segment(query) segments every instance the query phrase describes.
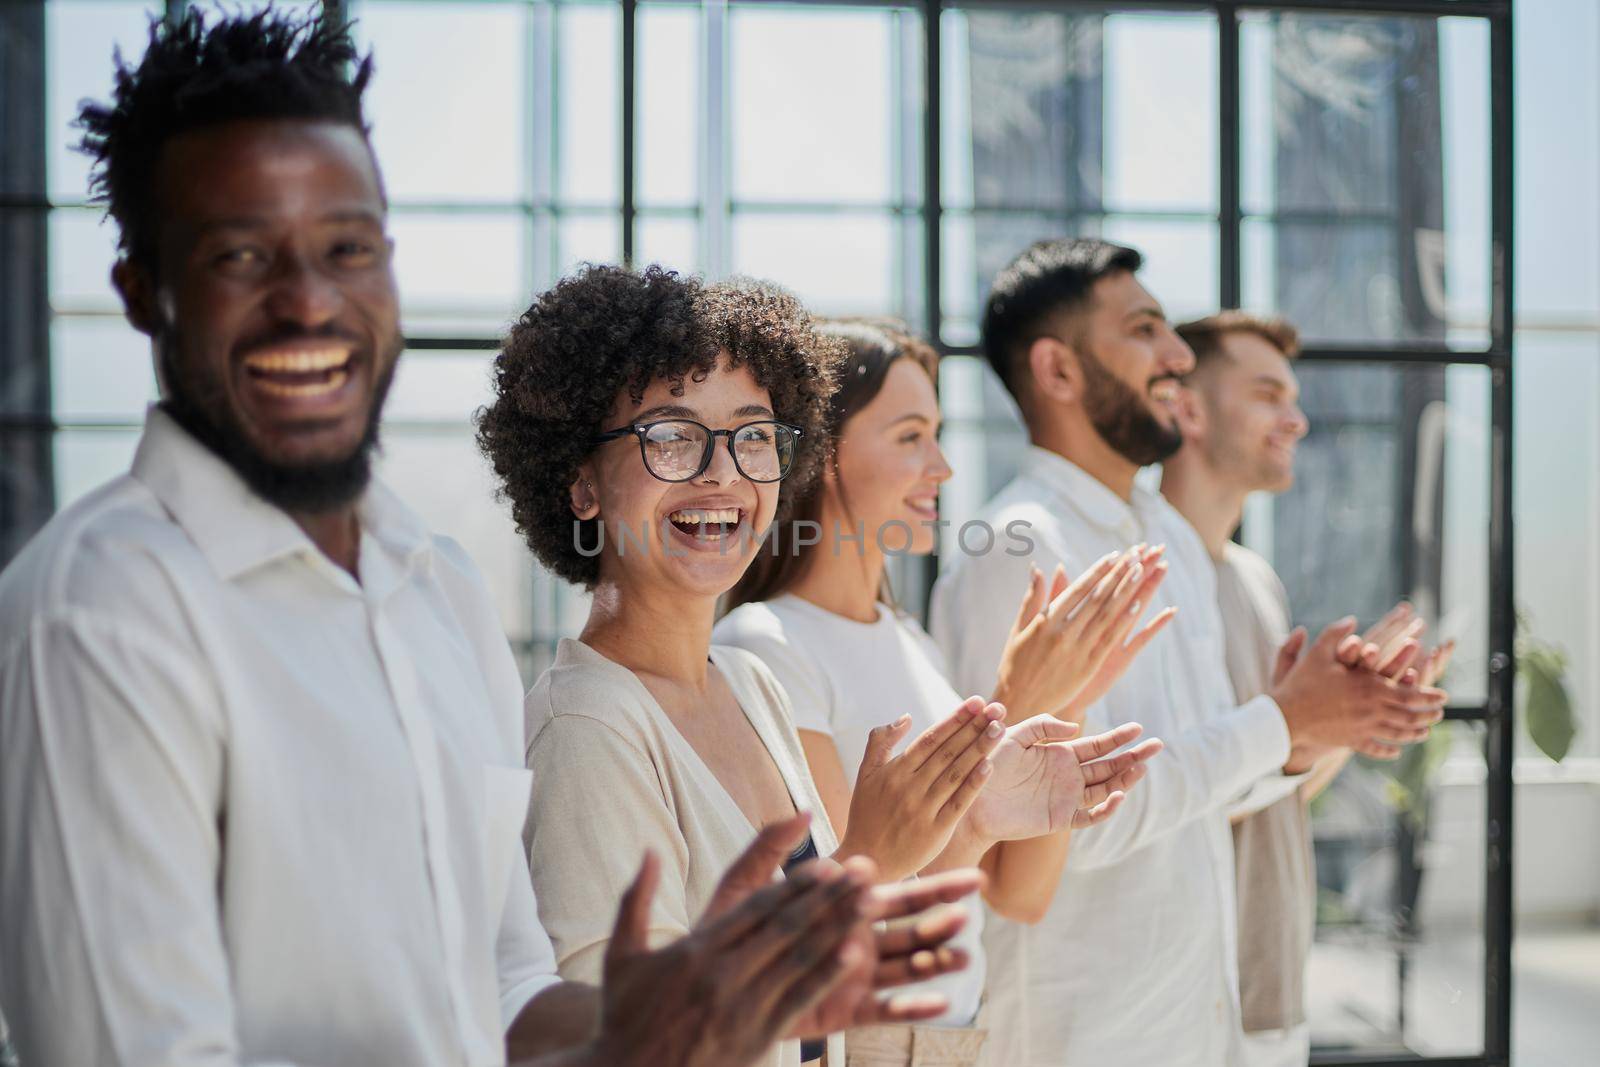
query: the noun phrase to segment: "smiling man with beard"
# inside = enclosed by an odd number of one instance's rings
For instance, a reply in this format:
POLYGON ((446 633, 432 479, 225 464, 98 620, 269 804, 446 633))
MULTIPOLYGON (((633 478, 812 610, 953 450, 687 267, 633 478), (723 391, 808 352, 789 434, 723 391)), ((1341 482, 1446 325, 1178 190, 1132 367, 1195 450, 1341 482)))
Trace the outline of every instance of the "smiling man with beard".
POLYGON ((1171 457, 1181 445, 1179 379, 1193 369, 1194 356, 1136 275, 1143 259, 1133 250, 1091 238, 1035 243, 994 280, 983 323, 984 352, 1020 409, 1032 443, 1018 476, 987 506, 982 517, 996 528, 1027 522, 1035 553, 959 557, 934 591, 932 630, 947 654, 958 690, 975 692, 1000 664, 1006 623, 1034 564, 1047 573, 1061 563, 1069 574, 1130 543, 1164 545, 1169 576, 1141 613, 1179 609, 1173 623, 1086 714, 1085 731, 1096 732, 1137 719, 1167 743, 1165 766, 1152 766, 1141 794, 1130 795, 1119 818, 1075 834, 1062 885, 1040 924, 1024 926, 993 917, 986 923, 993 1061, 1012 1067, 1063 1067, 1112 1061, 1131 1067, 1233 1067, 1241 1061, 1231 814, 1260 808, 1296 790, 1315 753, 1337 745, 1415 742, 1442 716, 1443 695, 1347 667, 1335 654, 1354 622, 1331 626, 1269 692, 1237 705, 1226 670, 1212 563, 1196 531, 1158 495, 1134 484, 1139 468, 1171 457))
POLYGON ((803 817, 770 826, 725 874, 704 913, 678 941, 650 951, 649 916, 660 863, 647 857, 621 903, 598 989, 559 980, 520 848, 531 779, 523 764, 522 685, 486 585, 457 545, 435 535, 369 472, 383 401, 402 345, 385 201, 360 104, 372 63, 356 54, 346 28, 273 11, 208 21, 195 11, 155 26, 138 67, 119 66, 113 104, 84 106, 85 146, 122 243, 113 277, 131 324, 150 337, 163 400, 150 412, 130 471, 58 514, 0 576, 0 999, 27 1067, 267 1064, 502 1065, 509 1055, 548 1067, 749 1065, 806 1017, 813 1033, 873 1014, 872 990, 959 966, 922 925, 875 932, 874 924, 971 891, 975 872, 910 889, 870 889, 871 863, 815 864, 774 885, 774 873, 806 833, 803 817))

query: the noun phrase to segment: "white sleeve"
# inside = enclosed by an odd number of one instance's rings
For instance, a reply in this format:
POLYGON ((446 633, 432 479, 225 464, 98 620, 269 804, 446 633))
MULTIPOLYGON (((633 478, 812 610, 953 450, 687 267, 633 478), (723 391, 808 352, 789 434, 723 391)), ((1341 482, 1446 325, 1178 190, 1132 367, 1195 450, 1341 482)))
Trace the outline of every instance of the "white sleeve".
POLYGON ((221 694, 195 659, 149 630, 75 610, 35 619, 0 659, 0 989, 18 1056, 25 1064, 121 1065, 235 1065, 240 1055, 217 889, 221 869, 225 744, 221 694))
MULTIPOLYGON (((1081 870, 1114 865, 1144 846, 1236 801, 1261 779, 1272 775, 1287 783, 1299 780, 1277 773, 1288 757, 1289 739, 1282 715, 1270 697, 1263 696, 1175 736, 1161 736, 1165 749, 1151 761, 1145 779, 1128 794, 1117 813, 1101 824, 1074 832, 1069 864, 1081 870)), ((1096 733, 1112 727, 1099 704, 1089 710, 1083 732, 1096 733)))

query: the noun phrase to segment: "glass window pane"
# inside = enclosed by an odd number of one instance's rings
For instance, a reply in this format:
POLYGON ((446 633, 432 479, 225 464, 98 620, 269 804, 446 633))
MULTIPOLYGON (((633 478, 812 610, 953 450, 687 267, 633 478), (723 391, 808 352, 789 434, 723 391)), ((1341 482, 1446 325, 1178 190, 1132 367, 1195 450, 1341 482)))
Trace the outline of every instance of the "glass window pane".
POLYGON ((1436 728, 1431 739, 1392 764, 1356 759, 1312 805, 1318 888, 1318 922, 1308 975, 1307 996, 1313 1047, 1341 1053, 1451 1055, 1478 1053, 1483 1048, 1483 895, 1486 833, 1481 725, 1453 722, 1436 728))
POLYGON ((641 215, 637 223, 636 261, 641 266, 655 263, 686 273, 696 273, 702 268, 698 252, 699 220, 691 217, 641 215))
POLYGON ((50 246, 49 261, 49 298, 52 309, 58 313, 90 311, 121 311, 121 303, 109 277, 117 255, 118 230, 114 221, 105 217, 101 208, 87 208, 59 208, 50 212, 48 222, 50 246))
POLYGON ((404 329, 408 332, 439 332, 468 328, 473 332, 494 334, 524 309, 532 292, 528 264, 528 224, 526 216, 517 211, 428 213, 398 211, 390 215, 390 230, 395 242, 395 269, 401 295, 404 329))
POLYGON ((491 468, 478 451, 470 427, 464 423, 460 427, 429 430, 398 428, 386 433, 376 472, 422 519, 429 529, 457 540, 483 575, 498 607, 502 625, 511 641, 527 638, 532 611, 529 601, 535 564, 530 552, 516 534, 507 509, 494 499, 495 481, 491 468))
POLYGON ((120 49, 124 62, 135 66, 144 52, 151 17, 160 17, 164 5, 156 0, 87 0, 71 3, 45 4, 46 34, 46 136, 50 147, 47 162, 47 191, 52 200, 78 201, 87 197, 90 159, 75 150, 82 132, 72 128, 82 99, 108 102, 114 79, 113 52, 120 49))
POLYGON ((1213 15, 1113 15, 1104 20, 1104 201, 1114 210, 1218 210, 1217 25, 1213 15))
POLYGON ((622 259, 622 240, 620 216, 613 214, 580 214, 561 217, 558 223, 556 259, 557 274, 563 276, 572 272, 582 263, 619 263, 622 259))
POLYGON ((900 97, 896 82, 894 11, 746 6, 731 8, 729 58, 731 81, 729 90, 732 188, 734 200, 802 203, 843 202, 890 203, 895 191, 894 156, 900 97))
POLYGON ((620 8, 615 4, 563 4, 557 8, 555 70, 557 194, 562 203, 613 205, 621 202, 620 8))
POLYGON ((55 417, 60 421, 122 419, 142 424, 146 407, 157 398, 150 341, 119 316, 87 317, 56 317, 51 326, 51 401, 55 417))
POLYGON ((56 503, 57 509, 64 508, 91 491, 130 470, 142 426, 142 419, 135 426, 127 427, 60 430, 54 435, 53 448, 56 503))
POLYGON ((1313 342, 1437 341, 1468 348, 1486 344, 1490 289, 1488 23, 1477 19, 1265 14, 1246 16, 1241 23, 1242 170, 1247 229, 1265 227, 1271 234, 1245 235, 1244 288, 1261 309, 1282 312, 1313 342))
POLYGON ((942 125, 941 166, 944 204, 948 207, 993 207, 1065 210, 1082 205, 1100 206, 1102 113, 1103 15, 1021 11, 947 10, 943 16, 942 125))
POLYGON ((1212 221, 1153 218, 1134 216, 1107 216, 1101 230, 1106 239, 1139 249, 1145 260, 1138 275, 1143 285, 1160 300, 1169 318, 1176 321, 1211 313, 1217 309, 1220 296, 1218 277, 1218 224, 1212 221))
POLYGON ((698 197, 700 40, 701 22, 699 8, 649 4, 639 7, 637 34, 638 199, 642 205, 671 206, 694 204, 698 197))
POLYGON ((384 173, 387 192, 393 202, 519 201, 524 199, 528 156, 527 7, 522 4, 471 2, 443 4, 421 4, 391 0, 365 0, 351 8, 360 42, 374 51, 376 72, 366 98, 374 148, 384 173))
POLYGON ((941 281, 943 306, 942 341, 952 345, 975 345, 979 339, 979 323, 993 277, 1021 251, 1036 240, 1064 237, 1081 231, 1071 217, 1024 212, 1003 212, 981 211, 974 213, 946 211, 942 216, 941 281))
POLYGON ((827 315, 876 315, 904 313, 896 297, 897 221, 893 216, 870 214, 775 215, 777 214, 735 214, 732 228, 734 273, 775 281, 796 293, 814 313, 827 315))
POLYGON ((491 372, 494 355, 492 351, 463 351, 415 350, 404 353, 398 362, 395 376, 385 404, 384 417, 389 420, 455 421, 466 427, 477 409, 493 400, 491 372))
POLYGON ((1408 599, 1428 623, 1432 642, 1455 638, 1459 644, 1444 683, 1455 705, 1480 705, 1486 698, 1488 631, 1490 376, 1484 367, 1302 362, 1295 368, 1311 430, 1298 449, 1295 487, 1278 497, 1256 496, 1245 514, 1244 541, 1271 559, 1288 592, 1293 616, 1313 632, 1348 613, 1368 627, 1399 599, 1408 599))
MULTIPOLYGON (((1592 595, 1574 595, 1575 590, 1600 590, 1600 422, 1594 416, 1596 398, 1600 398, 1600 334, 1519 331, 1516 340, 1515 442, 1516 596, 1526 637, 1565 652, 1567 690, 1580 723, 1573 745, 1574 756, 1600 757, 1600 665, 1591 651, 1600 647, 1600 608, 1592 595)), ((1544 759, 1522 730, 1518 737, 1519 754, 1544 759)))

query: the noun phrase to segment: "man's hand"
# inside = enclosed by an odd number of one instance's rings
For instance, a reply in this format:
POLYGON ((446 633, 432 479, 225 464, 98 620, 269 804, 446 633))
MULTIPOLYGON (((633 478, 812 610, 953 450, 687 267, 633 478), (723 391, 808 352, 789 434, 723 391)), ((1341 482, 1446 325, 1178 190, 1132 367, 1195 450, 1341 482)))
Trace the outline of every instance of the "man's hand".
MULTIPOLYGON (((968 961, 965 953, 945 945, 967 922, 962 910, 945 908, 923 915, 933 908, 958 901, 982 887, 982 875, 977 870, 962 870, 908 882, 874 887, 868 895, 862 921, 850 936, 857 949, 853 964, 829 996, 797 1021, 790 1036, 815 1037, 853 1026, 916 1021, 937 1016, 948 1006, 942 998, 924 994, 878 999, 876 992, 963 969, 968 961), (879 931, 872 924, 914 918, 879 931)), ((701 922, 712 922, 771 885, 774 874, 803 838, 806 816, 768 826, 723 876, 701 922)), ((870 859, 855 857, 844 862, 843 868, 871 882, 876 872, 870 859)))
POLYGON ((957 826, 989 780, 993 769, 989 756, 1004 739, 1005 708, 973 696, 948 717, 913 740, 899 757, 892 755, 893 748, 909 729, 909 716, 870 732, 850 804, 846 835, 838 853, 842 856, 864 855, 874 861, 884 881, 897 881, 921 870, 946 848, 957 826))
POLYGON ((1041 714, 1011 727, 994 757, 995 773, 967 815, 972 832, 985 849, 996 842, 1037 837, 1072 827, 1081 828, 1105 820, 1118 808, 1126 792, 1143 779, 1146 761, 1160 751, 1163 743, 1153 739, 1118 754, 1117 750, 1139 739, 1143 727, 1129 723, 1088 738, 1073 740, 1080 726, 1041 714))
POLYGON ((1126 643, 1144 605, 1148 603, 1168 571, 1167 563, 1158 561, 1164 548, 1137 547, 1105 556, 1069 585, 1064 568, 1058 565, 1050 583, 1036 567, 1030 569, 1030 582, 1003 653, 993 699, 1021 715, 1048 713, 1066 718, 1067 708, 1079 705, 1079 694, 1098 677, 1109 658, 1126 643))
POLYGON ((1353 667, 1340 657, 1341 646, 1348 653, 1356 624, 1349 618, 1329 626, 1269 691, 1285 716, 1294 749, 1287 772, 1303 771, 1310 765, 1312 753, 1343 746, 1366 752, 1422 741, 1430 727, 1442 719, 1446 693, 1431 686, 1408 685, 1372 670, 1353 667))
POLYGON ((859 937, 877 911, 864 865, 851 869, 829 862, 807 864, 782 882, 771 883, 781 849, 791 849, 803 836, 808 821, 802 817, 768 829, 733 867, 712 900, 722 913, 704 918, 690 934, 656 951, 648 947, 650 906, 659 876, 659 861, 650 853, 623 899, 606 953, 598 1035, 576 1062, 621 1067, 669 1064, 675 1067, 738 1067, 758 1061, 851 974, 872 963, 859 937), (760 890, 745 892, 764 865, 766 877, 760 890))

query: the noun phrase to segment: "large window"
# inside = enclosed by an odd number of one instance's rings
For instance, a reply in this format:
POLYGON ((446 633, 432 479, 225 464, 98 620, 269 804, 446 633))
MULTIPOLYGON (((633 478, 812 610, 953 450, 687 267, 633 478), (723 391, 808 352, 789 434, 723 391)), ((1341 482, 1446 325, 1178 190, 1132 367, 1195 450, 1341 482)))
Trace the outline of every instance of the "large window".
MULTIPOLYGON (((437 527, 459 538, 487 573, 529 680, 584 616, 585 598, 537 569, 518 540, 472 442, 470 412, 485 400, 494 341, 534 295, 582 260, 655 262, 716 277, 745 272, 787 283, 821 314, 898 314, 943 345, 947 449, 956 472, 941 505, 959 523, 1007 478, 1024 443, 1010 403, 976 355, 978 313, 994 271, 1030 240, 1073 233, 1103 234, 1147 253, 1146 281, 1176 317, 1235 305, 1289 315, 1311 342, 1300 369, 1313 426, 1293 493, 1251 506, 1242 534, 1283 572, 1299 620, 1313 626, 1349 611, 1369 620, 1403 594, 1463 647, 1450 678, 1456 720, 1417 767, 1354 769, 1317 810, 1321 922, 1312 985, 1314 1035, 1324 1061, 1505 1063, 1509 1050, 1510 773, 1521 740, 1512 732, 1512 562, 1519 564, 1534 630, 1569 645, 1579 709, 1600 703, 1595 599, 1562 596, 1571 583, 1600 581, 1600 439, 1594 435, 1600 324, 1594 160, 1539 170, 1558 195, 1524 199, 1542 248, 1582 245, 1559 271, 1535 254, 1515 292, 1537 317, 1513 332, 1510 0, 1281 1, 777 3, 754 0, 344 0, 378 62, 369 107, 392 206, 408 346, 388 409, 382 472, 437 527), (1538 517, 1511 543, 1513 466, 1520 505, 1538 517), (1514 336, 1520 392, 1510 394, 1514 336)), ((86 161, 68 149, 76 101, 109 92, 111 49, 137 56, 147 20, 177 0, 38 0, 0 4, 7 61, 0 65, 0 237, 0 559, 8 558, 53 510, 126 467, 153 385, 145 342, 123 322, 107 280, 114 232, 85 201, 86 161)), ((1518 82, 1539 86, 1522 133, 1553 153, 1569 143, 1567 117, 1600 131, 1593 5, 1530 0, 1554 60, 1526 59, 1518 82)), ((904 602, 919 603, 931 573, 908 567, 895 577, 904 602)), ((1578 754, 1600 758, 1600 718, 1578 739, 1578 754)))

